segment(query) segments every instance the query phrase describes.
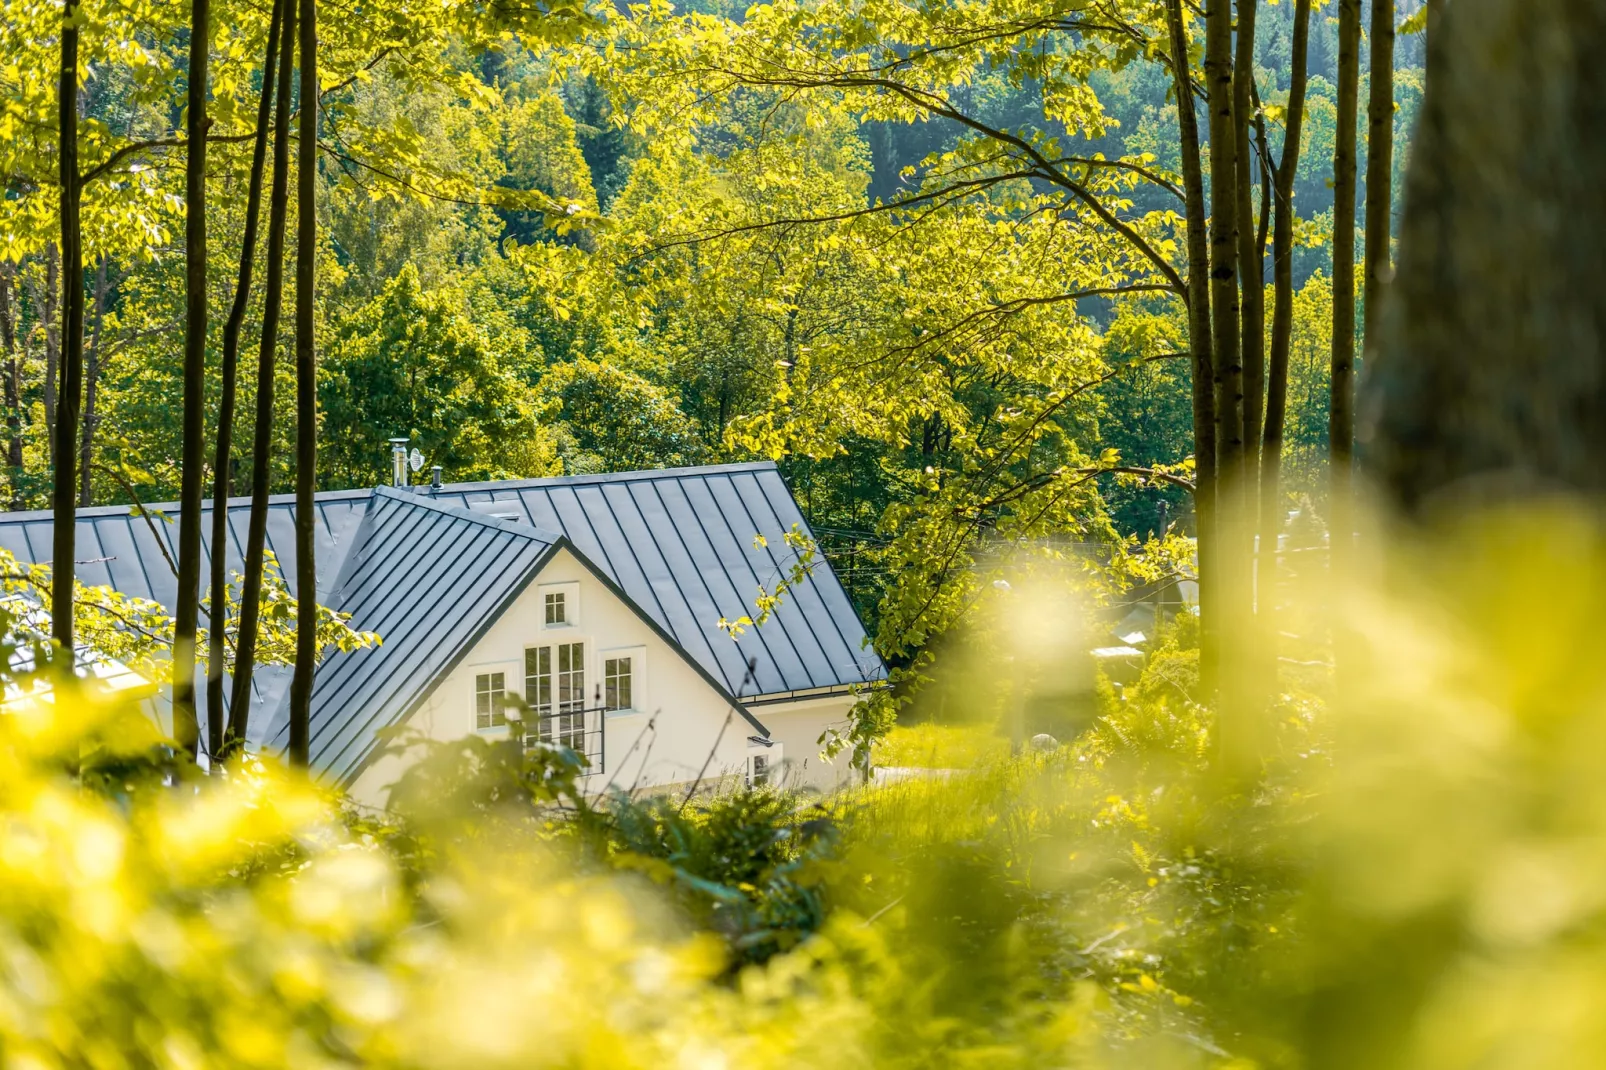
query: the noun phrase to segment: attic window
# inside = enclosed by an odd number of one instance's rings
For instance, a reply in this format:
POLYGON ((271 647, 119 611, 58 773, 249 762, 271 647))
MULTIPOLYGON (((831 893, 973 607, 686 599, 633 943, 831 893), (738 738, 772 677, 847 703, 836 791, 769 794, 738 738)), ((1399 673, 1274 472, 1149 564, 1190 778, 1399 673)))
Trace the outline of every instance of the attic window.
POLYGON ((750 757, 750 773, 748 779, 748 786, 756 788, 767 784, 769 780, 768 756, 763 754, 755 754, 750 757))
POLYGON ((560 625, 568 622, 567 613, 567 600, 564 591, 545 593, 544 600, 545 624, 550 625, 560 625))
POLYGON ((481 730, 504 726, 506 721, 505 673, 496 672, 476 675, 476 727, 481 730))

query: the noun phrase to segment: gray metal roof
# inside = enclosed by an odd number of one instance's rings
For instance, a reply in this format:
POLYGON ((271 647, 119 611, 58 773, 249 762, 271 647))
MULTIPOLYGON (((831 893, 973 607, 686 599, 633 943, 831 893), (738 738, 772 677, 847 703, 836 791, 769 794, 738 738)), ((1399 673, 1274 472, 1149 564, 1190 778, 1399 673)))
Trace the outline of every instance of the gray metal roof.
MULTIPOLYGON (((381 645, 356 652, 331 654, 315 675, 312 702, 310 755, 313 766, 343 780, 373 751, 376 730, 397 723, 452 666, 536 573, 562 536, 435 503, 402 491, 380 488, 373 494, 326 604, 352 616, 353 624, 381 635, 381 645)), ((283 694, 270 720, 268 744, 278 750, 288 743, 288 694, 283 694)))
MULTIPOLYGON (((353 616, 353 625, 380 633, 384 643, 378 649, 333 657, 322 666, 315 682, 312 744, 315 764, 333 769, 358 760, 364 747, 353 742, 415 700, 461 644, 453 637, 477 635, 509 595, 506 584, 528 582, 527 567, 561 539, 725 694, 751 700, 880 680, 886 669, 866 642, 862 624, 827 561, 817 558, 811 575, 787 592, 768 622, 732 641, 717 622, 752 614, 760 586, 772 591, 794 561, 784 535, 795 525, 806 535, 809 529, 773 463, 760 463, 665 470, 406 488, 318 493, 318 599, 353 616)), ((148 522, 125 506, 85 508, 77 513, 80 580, 172 605, 177 584, 160 546, 176 559, 176 526, 148 522)), ((50 560, 51 513, 0 513, 0 544, 28 563, 50 560)), ((294 496, 271 497, 267 539, 292 590, 295 582, 294 496)), ((279 738, 288 671, 267 669, 254 674, 263 710, 277 710, 273 718, 256 717, 253 738, 279 738)), ((241 569, 250 499, 230 499, 228 567, 241 569)), ((169 502, 146 508, 176 519, 177 507, 169 502)), ((210 502, 202 538, 210 555, 210 502)))
POLYGON ((773 462, 623 473, 448 485, 431 497, 491 515, 512 515, 536 527, 562 532, 693 658, 738 696, 754 697, 876 681, 885 677, 885 667, 867 644, 863 626, 828 562, 817 556, 812 575, 786 593, 770 620, 733 641, 717 622, 754 614, 760 586, 773 591, 795 560, 784 536, 794 525, 809 536, 808 526, 773 462), (754 545, 759 534, 767 545, 754 545))

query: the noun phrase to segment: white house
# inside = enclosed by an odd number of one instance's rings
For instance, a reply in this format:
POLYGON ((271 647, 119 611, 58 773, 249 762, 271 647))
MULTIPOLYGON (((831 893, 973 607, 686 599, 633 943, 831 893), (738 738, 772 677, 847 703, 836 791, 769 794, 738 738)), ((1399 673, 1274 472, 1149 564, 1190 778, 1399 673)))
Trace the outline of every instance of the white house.
MULTIPOLYGON (((774 465, 763 463, 599 475, 319 493, 318 598, 383 639, 378 648, 329 655, 316 674, 312 699, 311 758, 314 771, 363 802, 380 806, 407 758, 380 754, 379 731, 404 724, 440 741, 475 733, 506 739, 512 695, 524 700, 533 715, 525 733, 571 746, 590 760, 587 790, 650 788, 744 777, 830 788, 846 778, 845 760, 825 763, 817 741, 827 728, 843 725, 859 691, 885 679, 885 668, 866 642, 862 624, 825 559, 817 558, 808 577, 788 591, 770 619, 733 640, 718 622, 751 613, 760 588, 773 589, 792 566, 786 532, 808 527, 774 465)), ((172 525, 154 525, 122 506, 80 510, 79 578, 171 605, 177 585, 157 540, 173 541, 172 525)), ((250 739, 268 750, 287 743, 288 669, 258 671, 250 739)), ((49 513, 0 514, 0 543, 24 561, 47 560, 51 549, 49 513)), ((269 542, 288 581, 294 582, 293 496, 271 499, 269 542)), ((240 568, 250 501, 231 499, 229 565, 240 568)), ((146 507, 174 518, 175 505, 146 507)), ((202 529, 210 539, 210 507, 202 529)))

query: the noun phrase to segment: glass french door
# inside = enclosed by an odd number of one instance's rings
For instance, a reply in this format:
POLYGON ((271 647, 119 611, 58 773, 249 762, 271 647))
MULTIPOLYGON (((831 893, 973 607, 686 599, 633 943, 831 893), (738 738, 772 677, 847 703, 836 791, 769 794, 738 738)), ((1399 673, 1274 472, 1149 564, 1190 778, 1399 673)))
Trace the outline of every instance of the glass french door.
POLYGON ((530 737, 585 753, 585 732, 584 719, 585 695, 584 644, 579 642, 526 648, 525 699, 536 717, 539 730, 530 737))

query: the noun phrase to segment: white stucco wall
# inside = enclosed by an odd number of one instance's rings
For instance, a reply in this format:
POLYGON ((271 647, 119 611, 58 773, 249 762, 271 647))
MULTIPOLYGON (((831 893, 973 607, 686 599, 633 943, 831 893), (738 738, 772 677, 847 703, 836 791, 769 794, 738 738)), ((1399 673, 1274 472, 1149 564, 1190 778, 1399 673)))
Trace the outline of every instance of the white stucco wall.
POLYGON ((774 749, 784 752, 784 758, 771 763, 776 782, 789 787, 807 787, 828 792, 852 783, 851 755, 845 751, 830 762, 822 757, 820 739, 829 727, 845 733, 849 712, 856 701, 854 695, 839 695, 752 706, 752 712, 764 725, 777 745, 774 749))
MULTIPOLYGON (((627 653, 633 659, 633 710, 605 713, 604 769, 586 778, 587 791, 600 792, 612 784, 627 789, 691 783, 701 774, 708 781, 746 774, 748 753, 766 753, 775 764, 787 754, 784 742, 766 749, 748 743, 756 732, 747 720, 733 711, 700 674, 567 550, 559 552, 435 690, 409 723, 436 741, 457 739, 475 732, 475 677, 482 673, 504 672, 507 690, 523 693, 525 648, 560 643, 585 643, 585 705, 594 706, 606 658, 627 653), (544 595, 557 589, 567 592, 570 623, 552 628, 545 624, 544 595)), ((395 782, 409 758, 405 755, 384 757, 365 768, 349 791, 359 804, 384 806, 386 787, 395 782)), ((486 736, 505 738, 506 728, 484 731, 486 736)), ((811 735, 805 754, 817 752, 811 735)))

